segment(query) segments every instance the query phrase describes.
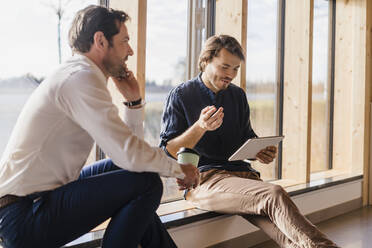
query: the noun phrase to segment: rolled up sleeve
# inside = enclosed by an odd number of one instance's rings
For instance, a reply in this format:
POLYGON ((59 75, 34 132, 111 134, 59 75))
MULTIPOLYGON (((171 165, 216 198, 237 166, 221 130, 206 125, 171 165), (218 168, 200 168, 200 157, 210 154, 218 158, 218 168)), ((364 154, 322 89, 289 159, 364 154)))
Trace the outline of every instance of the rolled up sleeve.
POLYGON ((185 117, 184 107, 181 98, 178 94, 177 87, 171 91, 167 97, 166 103, 162 117, 161 129, 160 138, 160 144, 159 146, 165 150, 169 156, 170 156, 166 149, 167 143, 168 141, 173 139, 185 132, 188 127, 187 121, 185 117))

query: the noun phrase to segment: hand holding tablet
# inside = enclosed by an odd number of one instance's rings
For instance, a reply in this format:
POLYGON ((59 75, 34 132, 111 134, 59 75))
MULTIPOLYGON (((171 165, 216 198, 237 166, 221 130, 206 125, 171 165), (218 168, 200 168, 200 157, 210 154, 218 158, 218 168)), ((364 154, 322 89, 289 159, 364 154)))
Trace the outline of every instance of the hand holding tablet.
POLYGON ((265 137, 253 138, 246 141, 229 159, 229 161, 241 160, 250 159, 255 159, 257 154, 262 150, 270 146, 276 146, 279 142, 283 140, 284 136, 268 136, 270 137, 265 137))

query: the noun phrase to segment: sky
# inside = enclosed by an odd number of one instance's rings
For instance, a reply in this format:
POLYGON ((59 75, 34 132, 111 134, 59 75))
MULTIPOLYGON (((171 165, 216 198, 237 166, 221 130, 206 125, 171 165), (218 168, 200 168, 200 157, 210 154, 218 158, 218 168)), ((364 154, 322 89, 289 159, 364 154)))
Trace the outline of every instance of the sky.
MULTIPOLYGON (((44 76, 52 72, 58 65, 57 25, 57 17, 47 3, 57 3, 57 0, 19 0, 15 1, 3 1, 0 10, 0 29, 2 32, 2 39, 0 39, 1 54, 0 61, 0 79, 31 73, 39 77, 44 76)), ((96 0, 72 0, 68 6, 68 10, 62 24, 62 60, 68 58, 71 54, 67 41, 68 26, 70 25, 73 15, 76 11, 89 3, 96 3, 96 0)), ((66 3, 66 0, 61 1, 66 3)))
MULTIPOLYGON (((2 31, 0 64, 0 79, 23 75, 27 73, 31 73, 39 77, 45 76, 52 72, 58 65, 57 26, 57 17, 46 3, 52 3, 56 4, 58 0, 19 0, 15 1, 3 1, 0 11, 0 30, 2 31)), ((161 83, 165 80, 175 78, 174 68, 179 60, 185 59, 187 47, 187 0, 148 0, 147 37, 146 78, 161 83)), ((250 0, 248 7, 247 80, 263 81, 267 80, 271 81, 275 80, 276 18, 277 0, 250 0)), ((314 58, 313 67, 315 80, 323 78, 327 68, 327 13, 327 1, 321 0, 315 0, 314 23, 314 58)), ((72 0, 67 7, 66 15, 62 22, 62 60, 67 59, 71 54, 67 39, 67 33, 74 13, 88 4, 95 4, 98 0, 72 0)))
MULTIPOLYGON (((275 82, 276 64, 277 20, 277 8, 278 0, 248 0, 247 51, 247 81, 268 81, 275 82)), ((313 48, 313 82, 323 81, 326 77, 327 68, 328 34, 328 6, 329 2, 324 0, 314 0, 314 7, 313 48)))
POLYGON ((148 0, 147 4, 147 9, 148 13, 147 18, 146 62, 146 78, 150 81, 154 80, 158 83, 162 83, 163 81, 168 79, 172 80, 175 76, 174 69, 179 60, 186 60, 187 44, 187 16, 188 0, 148 0))
MULTIPOLYGON (((327 77, 327 73, 328 67, 327 69, 328 62, 327 64, 328 54, 328 37, 329 33, 328 24, 329 12, 328 7, 329 1, 319 0, 314 0, 314 15, 313 38, 313 63, 312 67, 313 71, 313 82, 316 83, 320 81, 326 82, 327 77)), ((327 86, 327 84, 324 85, 327 86)))
POLYGON ((277 12, 278 0, 268 0, 262 1, 256 0, 248 1, 248 14, 247 37, 246 59, 247 71, 247 81, 266 81, 275 82, 276 62, 277 23, 277 12))

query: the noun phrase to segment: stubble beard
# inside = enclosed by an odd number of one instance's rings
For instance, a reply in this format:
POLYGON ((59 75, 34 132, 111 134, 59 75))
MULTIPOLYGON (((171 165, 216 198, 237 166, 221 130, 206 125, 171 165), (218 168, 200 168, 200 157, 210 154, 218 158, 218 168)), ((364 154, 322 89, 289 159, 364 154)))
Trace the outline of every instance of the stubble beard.
POLYGON ((219 91, 226 90, 228 88, 229 84, 225 84, 225 83, 221 81, 223 79, 218 79, 215 81, 211 81, 212 86, 217 90, 219 91), (220 85, 219 87, 219 83, 221 83, 220 85))
POLYGON ((117 63, 113 62, 111 58, 105 57, 107 58, 104 58, 102 63, 105 68, 105 69, 111 77, 125 77, 126 73, 125 69, 124 68, 124 63, 117 63))

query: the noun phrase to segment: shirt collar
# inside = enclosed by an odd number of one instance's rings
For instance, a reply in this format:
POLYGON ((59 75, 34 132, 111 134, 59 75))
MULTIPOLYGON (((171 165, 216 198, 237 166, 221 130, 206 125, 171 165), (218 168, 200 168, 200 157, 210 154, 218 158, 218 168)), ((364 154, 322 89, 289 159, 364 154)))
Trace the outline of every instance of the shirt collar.
POLYGON ((224 94, 225 91, 229 89, 230 85, 229 86, 227 89, 219 91, 218 93, 215 93, 210 89, 206 86, 202 80, 202 72, 200 72, 197 77, 197 82, 199 83, 201 90, 207 94, 212 100, 214 100, 218 97, 224 94))
POLYGON ((73 59, 82 60, 90 65, 97 76, 103 81, 107 84, 107 82, 108 78, 107 78, 99 67, 90 59, 86 56, 82 54, 78 53, 76 53, 73 55, 73 59))
POLYGON ((215 99, 216 95, 212 90, 208 88, 202 80, 202 72, 200 72, 197 78, 197 82, 198 82, 200 87, 202 91, 202 92, 206 93, 213 101, 215 99))

